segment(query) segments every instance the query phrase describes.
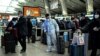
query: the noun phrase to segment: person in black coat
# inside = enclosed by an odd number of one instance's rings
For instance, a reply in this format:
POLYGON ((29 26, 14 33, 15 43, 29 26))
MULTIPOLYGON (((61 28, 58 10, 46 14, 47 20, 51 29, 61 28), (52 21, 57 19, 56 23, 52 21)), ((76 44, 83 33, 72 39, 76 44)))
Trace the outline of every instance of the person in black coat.
MULTIPOLYGON (((82 16, 82 18, 79 23, 80 23, 80 27, 82 28, 86 27, 86 24, 87 26, 90 22, 90 19, 88 17, 82 16)), ((81 32, 85 33, 88 33, 88 30, 85 29, 81 32)))
POLYGON ((89 49, 92 50, 91 56, 96 56, 97 50, 98 49, 100 49, 100 43, 99 45, 100 41, 100 13, 98 12, 97 11, 94 15, 94 19, 92 21, 89 25, 89 29, 88 27, 89 33, 89 49))
POLYGON ((25 17, 24 17, 22 12, 20 11, 18 12, 19 18, 19 19, 16 25, 14 26, 17 27, 18 33, 18 40, 22 47, 21 53, 26 52, 26 37, 28 33, 27 26, 27 21, 25 17))
POLYGON ((80 27, 84 27, 88 22, 89 24, 89 20, 90 21, 88 17, 82 16, 82 19, 80 21, 80 27))
MULTIPOLYGON (((17 44, 17 28, 13 27, 15 26, 17 22, 17 18, 13 18, 8 24, 7 28, 6 29, 7 32, 10 32, 10 35, 13 37, 9 37, 13 40, 11 41, 15 41, 13 42, 14 46, 17 44)), ((10 52, 15 53, 15 49, 10 52)))
POLYGON ((32 24, 30 20, 32 18, 27 18, 27 22, 28 32, 28 44, 30 41, 31 36, 32 38, 32 24))

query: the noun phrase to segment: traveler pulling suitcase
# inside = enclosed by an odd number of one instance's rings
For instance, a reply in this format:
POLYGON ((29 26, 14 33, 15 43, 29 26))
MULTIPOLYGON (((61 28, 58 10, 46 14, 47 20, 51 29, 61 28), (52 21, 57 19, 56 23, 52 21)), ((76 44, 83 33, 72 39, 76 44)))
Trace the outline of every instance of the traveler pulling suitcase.
POLYGON ((5 38, 5 52, 6 54, 10 52, 15 53, 15 42, 14 38, 9 32, 5 32, 4 36, 5 38))
POLYGON ((63 37, 59 36, 58 38, 57 36, 57 53, 60 54, 64 54, 65 52, 65 45, 63 37))

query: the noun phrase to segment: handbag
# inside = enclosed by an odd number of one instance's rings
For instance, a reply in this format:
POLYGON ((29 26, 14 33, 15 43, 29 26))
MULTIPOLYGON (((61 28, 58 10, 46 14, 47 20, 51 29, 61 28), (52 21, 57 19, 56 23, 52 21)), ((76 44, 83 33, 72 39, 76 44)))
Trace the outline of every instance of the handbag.
POLYGON ((79 34, 79 35, 77 39, 77 45, 84 45, 85 44, 84 39, 84 34, 79 34))
POLYGON ((81 45, 85 45, 84 38, 84 34, 82 33, 74 33, 72 42, 73 46, 74 44, 81 45))

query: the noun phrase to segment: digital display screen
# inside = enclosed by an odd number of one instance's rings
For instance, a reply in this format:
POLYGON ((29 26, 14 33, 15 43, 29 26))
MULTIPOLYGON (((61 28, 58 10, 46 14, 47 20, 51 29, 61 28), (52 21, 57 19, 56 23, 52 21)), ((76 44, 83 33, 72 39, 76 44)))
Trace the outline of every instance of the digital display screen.
POLYGON ((23 12, 24 16, 32 16, 37 17, 41 16, 40 9, 39 7, 34 7, 28 6, 24 6, 23 8, 23 12))

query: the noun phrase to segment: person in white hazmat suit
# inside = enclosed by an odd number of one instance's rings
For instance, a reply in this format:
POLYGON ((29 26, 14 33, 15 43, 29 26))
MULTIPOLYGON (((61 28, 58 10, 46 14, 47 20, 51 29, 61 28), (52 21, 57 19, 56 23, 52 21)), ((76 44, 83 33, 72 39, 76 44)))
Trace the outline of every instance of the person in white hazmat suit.
POLYGON ((46 33, 47 37, 47 41, 48 49, 45 51, 50 52, 55 50, 56 52, 56 41, 57 43, 56 39, 56 35, 59 35, 59 27, 56 21, 55 20, 50 18, 49 14, 47 14, 45 15, 46 19, 43 24, 42 26, 45 33, 46 33), (53 47, 52 45, 53 43, 53 47))

